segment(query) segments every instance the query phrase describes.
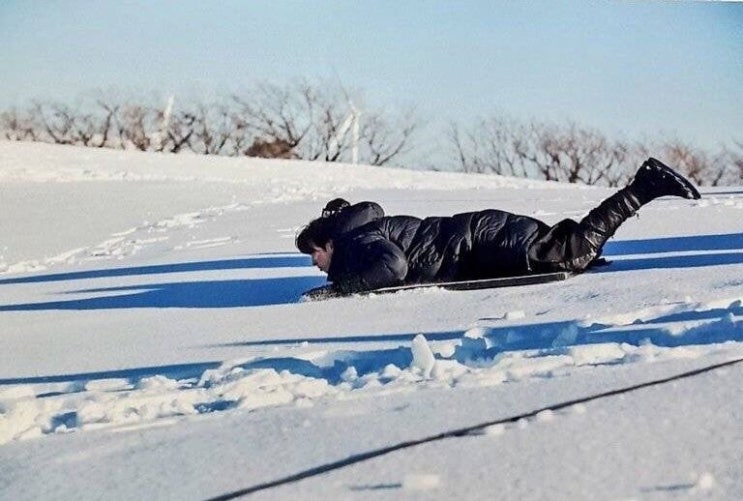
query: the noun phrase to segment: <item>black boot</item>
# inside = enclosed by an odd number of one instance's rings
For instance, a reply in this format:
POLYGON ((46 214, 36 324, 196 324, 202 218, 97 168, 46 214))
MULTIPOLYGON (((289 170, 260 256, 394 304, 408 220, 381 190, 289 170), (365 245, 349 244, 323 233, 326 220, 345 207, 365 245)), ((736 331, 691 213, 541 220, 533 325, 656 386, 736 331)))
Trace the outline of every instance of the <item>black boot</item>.
POLYGON ((701 196, 694 186, 685 178, 666 165, 656 159, 651 157, 638 169, 630 186, 643 204, 653 200, 662 196, 676 196, 688 199, 699 199, 701 196))
POLYGON ((579 228, 585 239, 589 242, 597 257, 606 241, 611 237, 625 220, 633 216, 642 205, 663 196, 676 196, 689 199, 700 199, 700 194, 689 181, 666 165, 654 158, 649 158, 638 170, 630 184, 605 200, 588 214, 579 224, 579 228))

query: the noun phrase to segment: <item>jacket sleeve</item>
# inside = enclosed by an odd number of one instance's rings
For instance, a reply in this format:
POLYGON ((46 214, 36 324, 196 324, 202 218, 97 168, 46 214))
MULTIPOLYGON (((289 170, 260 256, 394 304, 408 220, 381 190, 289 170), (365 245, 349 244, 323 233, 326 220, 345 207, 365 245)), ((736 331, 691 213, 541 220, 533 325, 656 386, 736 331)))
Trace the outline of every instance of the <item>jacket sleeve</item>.
POLYGON ((345 261, 329 277, 332 281, 334 290, 345 294, 372 290, 401 284, 408 272, 408 263, 404 253, 393 243, 380 237, 360 243, 360 246, 351 252, 332 257, 345 261))

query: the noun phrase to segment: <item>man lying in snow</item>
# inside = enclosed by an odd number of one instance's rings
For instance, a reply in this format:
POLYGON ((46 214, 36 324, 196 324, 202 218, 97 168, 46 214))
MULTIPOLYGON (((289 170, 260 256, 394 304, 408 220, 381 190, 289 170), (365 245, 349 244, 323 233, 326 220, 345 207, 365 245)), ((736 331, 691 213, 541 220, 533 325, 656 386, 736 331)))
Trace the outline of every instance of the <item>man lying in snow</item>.
POLYGON ((650 157, 639 169, 631 183, 604 201, 579 222, 567 219, 550 226, 539 220, 498 210, 489 210, 421 219, 410 216, 385 216, 381 207, 372 201, 351 205, 343 199, 333 200, 326 206, 321 217, 310 222, 297 236, 296 245, 301 252, 312 256, 313 263, 329 275, 330 291, 343 294, 366 291, 398 285, 505 277, 560 271, 580 272, 591 266, 600 255, 604 245, 626 219, 634 215, 641 206, 659 197, 669 195, 692 199, 701 197, 689 181, 658 160, 650 157))

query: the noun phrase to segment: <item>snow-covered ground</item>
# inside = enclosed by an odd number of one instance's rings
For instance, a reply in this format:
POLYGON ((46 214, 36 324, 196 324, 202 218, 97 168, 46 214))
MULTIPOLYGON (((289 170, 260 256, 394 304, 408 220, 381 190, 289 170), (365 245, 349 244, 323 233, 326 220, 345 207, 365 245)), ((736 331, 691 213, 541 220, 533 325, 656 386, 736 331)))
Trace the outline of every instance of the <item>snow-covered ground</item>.
POLYGON ((466 292, 431 289, 315 302, 299 302, 301 292, 325 280, 293 246, 295 232, 334 197, 378 201, 390 214, 437 215, 494 207, 536 216, 548 222, 580 217, 612 191, 498 177, 296 162, 163 155, 0 142, 0 499, 203 499, 264 485, 253 497, 264 499, 374 499, 378 498, 475 499, 743 499, 743 363, 564 407, 562 403, 665 378, 743 357, 743 186, 702 190, 702 200, 660 199, 625 224, 605 250, 613 265, 560 283, 466 292), (270 487, 271 482, 295 475, 307 477, 270 487))

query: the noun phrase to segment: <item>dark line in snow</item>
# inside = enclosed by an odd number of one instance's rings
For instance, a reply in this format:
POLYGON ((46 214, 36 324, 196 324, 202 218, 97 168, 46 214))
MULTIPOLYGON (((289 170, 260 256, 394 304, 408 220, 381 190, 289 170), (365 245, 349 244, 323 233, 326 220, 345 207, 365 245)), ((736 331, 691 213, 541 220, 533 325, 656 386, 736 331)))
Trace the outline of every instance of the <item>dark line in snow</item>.
POLYGON ((517 422, 522 419, 532 418, 545 411, 556 411, 580 404, 631 392, 641 389, 695 376, 721 368, 730 366, 743 362, 743 358, 739 358, 663 378, 563 402, 520 414, 467 427, 448 431, 435 435, 415 440, 401 442, 390 446, 361 453, 333 462, 321 465, 281 478, 210 498, 205 501, 224 501, 233 499, 326 473, 400 450, 449 438, 462 437, 492 426, 517 422))

